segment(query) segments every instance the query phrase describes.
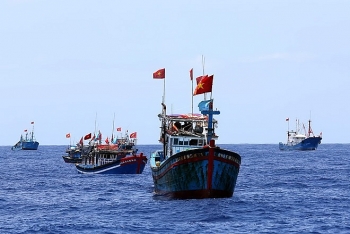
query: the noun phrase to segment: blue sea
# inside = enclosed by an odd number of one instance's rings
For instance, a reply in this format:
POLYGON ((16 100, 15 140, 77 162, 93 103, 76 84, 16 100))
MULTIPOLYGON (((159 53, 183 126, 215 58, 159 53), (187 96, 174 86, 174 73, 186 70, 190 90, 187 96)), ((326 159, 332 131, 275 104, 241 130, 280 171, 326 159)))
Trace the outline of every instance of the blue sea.
MULTIPOLYGON (((277 144, 244 144, 240 145, 221 145, 221 147, 238 152, 242 158, 242 164, 233 197, 221 199, 185 200, 173 200, 153 194, 153 183, 149 164, 141 175, 90 175, 78 174, 73 164, 64 163, 62 157, 67 146, 39 146, 38 151, 11 151, 10 147, 0 147, 1 178, 0 187, 0 233, 144 233, 350 233, 350 144, 321 144, 316 151, 294 152, 280 152, 277 144)), ((149 156, 153 150, 161 148, 161 145, 139 145, 139 151, 149 156)))

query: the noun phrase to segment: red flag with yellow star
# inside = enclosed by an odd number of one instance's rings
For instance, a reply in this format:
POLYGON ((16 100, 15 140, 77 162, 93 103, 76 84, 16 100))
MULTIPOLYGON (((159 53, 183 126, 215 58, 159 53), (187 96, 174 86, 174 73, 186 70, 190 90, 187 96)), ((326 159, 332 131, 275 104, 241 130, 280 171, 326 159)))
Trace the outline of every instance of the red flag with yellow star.
POLYGON ((165 77, 165 68, 161 69, 160 69, 153 73, 153 79, 164 79, 165 77))
POLYGON ((199 82, 196 87, 194 91, 193 96, 195 95, 202 94, 208 92, 212 92, 213 75, 209 76, 202 76, 202 77, 199 81, 199 82))
POLYGON ((200 76, 196 78, 196 80, 197 86, 203 77, 208 77, 208 75, 202 75, 204 76, 200 76))

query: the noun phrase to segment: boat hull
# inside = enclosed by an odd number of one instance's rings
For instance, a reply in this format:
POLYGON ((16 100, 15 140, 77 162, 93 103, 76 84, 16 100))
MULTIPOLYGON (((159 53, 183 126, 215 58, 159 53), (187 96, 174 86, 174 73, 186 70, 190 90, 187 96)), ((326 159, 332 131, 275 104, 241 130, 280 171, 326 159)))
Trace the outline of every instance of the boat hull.
POLYGON ((303 140, 303 141, 299 143, 294 145, 292 144, 283 144, 281 141, 279 144, 279 149, 282 150, 288 151, 291 150, 296 150, 305 151, 312 150, 316 150, 319 145, 321 142, 322 138, 320 137, 310 137, 303 140))
POLYGON ((82 162, 82 158, 80 157, 63 156, 62 156, 64 160, 65 163, 80 163, 82 162))
POLYGON ((219 148, 220 147, 214 147, 210 149, 206 148, 189 150, 178 153, 165 160, 160 166, 151 165, 152 174, 154 185, 154 190, 155 194, 168 196, 172 198, 183 199, 221 198, 232 197, 235 187, 241 163, 241 157, 237 153, 219 148))
POLYGON ((142 155, 138 155, 134 156, 128 156, 124 158, 116 160, 112 162, 101 165, 96 165, 98 166, 87 164, 89 165, 80 164, 76 164, 76 168, 79 173, 88 174, 141 174, 143 171, 147 162, 147 157, 142 155))
POLYGON ((22 150, 37 150, 39 145, 39 142, 22 142, 22 150))
MULTIPOLYGON (((81 150, 76 148, 77 147, 71 147, 71 148, 66 150, 67 155, 63 156, 62 156, 65 163, 81 163, 82 161, 82 154, 81 150)), ((83 150, 84 152, 84 149, 83 150)))

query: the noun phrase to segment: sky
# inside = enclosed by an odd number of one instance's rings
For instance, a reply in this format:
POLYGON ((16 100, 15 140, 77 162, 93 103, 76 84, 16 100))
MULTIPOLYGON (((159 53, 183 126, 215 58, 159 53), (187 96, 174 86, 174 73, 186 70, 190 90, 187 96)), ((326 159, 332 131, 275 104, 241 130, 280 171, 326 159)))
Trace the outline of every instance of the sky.
POLYGON ((221 113, 217 116, 219 144, 276 144, 287 141, 288 122, 290 130, 295 129, 296 118, 305 125, 310 118, 314 134, 322 133, 322 143, 349 143, 350 119, 349 91, 350 83, 350 1, 344 0, 263 0, 221 0, 217 1, 185 0, 170 1, 152 0, 147 1, 79 0, 46 1, 42 0, 1 0, 0 5, 0 120, 1 126, 0 145, 9 146, 16 144, 25 129, 31 132, 33 125, 36 138, 42 145, 66 145, 78 142, 82 136, 100 130, 105 138, 116 132, 116 127, 121 127, 123 132, 137 132, 138 144, 158 144, 161 123, 156 115, 160 114, 164 80, 153 79, 152 74, 159 69, 166 68, 165 89, 165 102, 169 113, 191 113, 193 96, 194 111, 198 112, 197 104, 202 100, 204 95, 192 96, 192 85, 188 71, 193 68, 194 78, 203 74, 214 75, 212 94, 214 105, 221 113), (68 132, 72 138, 65 138, 68 132))

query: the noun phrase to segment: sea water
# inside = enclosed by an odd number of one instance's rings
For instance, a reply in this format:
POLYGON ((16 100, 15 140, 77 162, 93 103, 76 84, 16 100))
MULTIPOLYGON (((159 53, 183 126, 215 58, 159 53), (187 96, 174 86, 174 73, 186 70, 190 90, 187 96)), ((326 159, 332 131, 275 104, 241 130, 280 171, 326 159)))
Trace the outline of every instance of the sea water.
MULTIPOLYGON (((67 146, 39 146, 38 151, 12 151, 10 146, 0 146, 1 177, 0 182, 0 233, 211 233, 350 233, 350 144, 321 144, 316 151, 279 151, 277 144, 245 144, 243 145, 219 145, 223 148, 235 151, 241 155, 242 162, 234 194, 232 198, 214 199, 173 200, 160 196, 155 196, 153 192, 153 183, 149 164, 147 164, 143 173, 139 175, 91 175, 79 174, 73 164, 64 163, 62 156, 67 146)), ((152 151, 160 149, 161 145, 139 145, 139 151, 149 156, 152 151)))

